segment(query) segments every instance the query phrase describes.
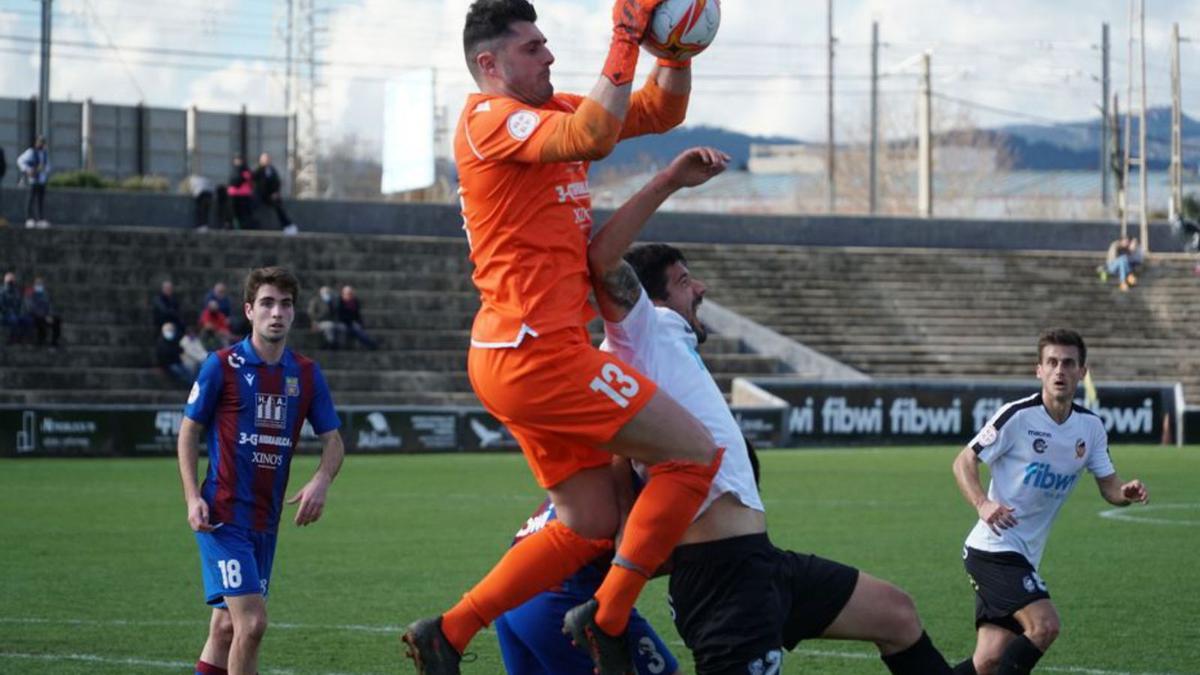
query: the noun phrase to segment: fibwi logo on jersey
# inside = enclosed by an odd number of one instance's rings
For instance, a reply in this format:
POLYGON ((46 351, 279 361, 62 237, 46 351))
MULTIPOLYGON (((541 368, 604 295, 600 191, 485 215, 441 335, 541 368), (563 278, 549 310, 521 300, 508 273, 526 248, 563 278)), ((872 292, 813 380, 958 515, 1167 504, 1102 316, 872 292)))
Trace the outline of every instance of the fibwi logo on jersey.
POLYGON ((1048 490, 1064 493, 1072 487, 1077 478, 1077 474, 1063 474, 1052 472, 1050 463, 1032 462, 1025 467, 1025 477, 1022 484, 1048 490))
POLYGON ((287 398, 279 395, 258 393, 256 397, 256 426, 281 429, 285 427, 287 415, 287 398))

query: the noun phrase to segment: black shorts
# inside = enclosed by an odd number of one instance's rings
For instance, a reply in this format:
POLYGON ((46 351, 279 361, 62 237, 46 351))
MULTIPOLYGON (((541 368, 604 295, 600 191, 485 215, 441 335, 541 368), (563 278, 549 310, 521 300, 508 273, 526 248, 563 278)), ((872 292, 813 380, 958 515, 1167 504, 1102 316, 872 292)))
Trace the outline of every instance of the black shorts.
POLYGON ((723 675, 727 673, 770 672, 772 665, 782 662, 782 648, 793 649, 801 640, 820 636, 846 605, 858 581, 858 569, 814 556, 774 548, 765 533, 677 547, 672 557, 673 567, 668 588, 676 628, 694 657, 697 675, 723 675))
POLYGON ((1046 585, 1034 568, 1022 554, 1015 552, 987 552, 968 547, 964 549, 964 566, 976 594, 976 627, 988 622, 1022 635, 1024 629, 1013 616, 1017 611, 1038 600, 1051 598, 1046 585))

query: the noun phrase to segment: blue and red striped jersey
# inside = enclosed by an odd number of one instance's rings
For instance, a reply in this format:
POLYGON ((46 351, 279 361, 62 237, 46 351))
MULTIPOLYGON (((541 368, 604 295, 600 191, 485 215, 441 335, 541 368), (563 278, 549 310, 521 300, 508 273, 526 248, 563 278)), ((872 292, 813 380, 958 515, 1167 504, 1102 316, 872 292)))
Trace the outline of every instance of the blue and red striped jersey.
POLYGON ((248 338, 208 356, 189 395, 184 415, 207 428, 209 467, 200 493, 209 505, 211 523, 227 523, 254 530, 273 532, 277 530, 292 459, 305 419, 318 436, 341 426, 325 379, 317 363, 286 348, 278 364, 266 364, 257 354, 248 338))

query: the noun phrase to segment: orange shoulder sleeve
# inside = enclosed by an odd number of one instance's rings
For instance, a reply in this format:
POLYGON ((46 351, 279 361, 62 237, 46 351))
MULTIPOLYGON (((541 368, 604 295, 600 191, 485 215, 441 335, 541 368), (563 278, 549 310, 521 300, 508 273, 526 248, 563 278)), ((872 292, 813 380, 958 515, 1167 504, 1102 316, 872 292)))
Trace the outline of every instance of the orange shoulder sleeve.
POLYGON ((469 149, 481 160, 505 159, 533 163, 546 163, 566 161, 589 161, 604 158, 616 143, 621 130, 619 121, 594 100, 581 97, 564 98, 566 104, 578 107, 572 112, 529 108, 509 99, 491 99, 471 112, 463 123, 463 135, 469 149))
POLYGON ((647 79, 644 86, 633 93, 631 97, 629 111, 619 138, 623 139, 653 133, 663 133, 681 124, 685 118, 689 100, 689 94, 673 94, 660 87, 653 75, 647 79))

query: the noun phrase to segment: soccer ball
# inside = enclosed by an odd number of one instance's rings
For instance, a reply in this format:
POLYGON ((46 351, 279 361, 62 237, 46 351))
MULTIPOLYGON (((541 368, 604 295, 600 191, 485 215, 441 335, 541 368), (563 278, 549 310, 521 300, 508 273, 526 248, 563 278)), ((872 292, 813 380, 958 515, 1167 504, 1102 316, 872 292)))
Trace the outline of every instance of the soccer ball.
POLYGON ((720 0, 665 0, 654 11, 642 47, 655 56, 680 61, 688 60, 708 47, 716 36, 720 22, 720 0))

